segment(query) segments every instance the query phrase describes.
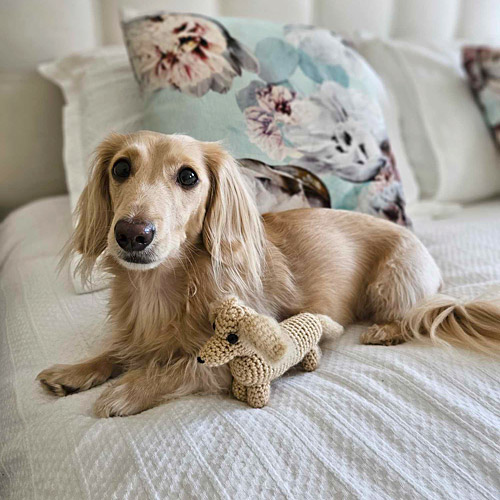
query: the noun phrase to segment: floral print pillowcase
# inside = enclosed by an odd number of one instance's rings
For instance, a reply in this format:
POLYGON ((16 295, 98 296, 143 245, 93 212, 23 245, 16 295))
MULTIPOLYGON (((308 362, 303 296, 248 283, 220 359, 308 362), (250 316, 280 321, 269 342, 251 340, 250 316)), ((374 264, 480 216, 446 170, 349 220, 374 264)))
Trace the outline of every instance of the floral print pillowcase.
POLYGON ((184 133, 205 141, 223 140, 224 144, 239 161, 246 174, 254 180, 261 210, 278 210, 300 206, 321 206, 365 212, 408 226, 401 183, 387 136, 382 113, 376 97, 380 82, 369 66, 341 37, 330 31, 302 25, 283 25, 262 21, 228 18, 218 20, 192 14, 159 14, 134 19, 124 24, 123 28, 133 70, 145 96, 145 128, 165 133, 184 133))
POLYGON ((469 78, 469 82, 476 98, 484 113, 487 124, 492 130, 497 144, 500 148, 500 48, 494 49, 488 47, 480 46, 473 47, 469 46, 462 49, 463 64, 469 78))

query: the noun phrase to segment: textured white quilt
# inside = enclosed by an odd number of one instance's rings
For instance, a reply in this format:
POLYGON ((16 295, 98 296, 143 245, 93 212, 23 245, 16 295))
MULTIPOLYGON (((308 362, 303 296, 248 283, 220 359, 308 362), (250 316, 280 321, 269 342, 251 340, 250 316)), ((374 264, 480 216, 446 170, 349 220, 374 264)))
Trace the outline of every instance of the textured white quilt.
MULTIPOLYGON (((104 332, 106 291, 76 296, 67 270, 56 276, 57 255, 71 228, 67 197, 38 201, 15 212, 0 227, 0 499, 76 499, 203 498, 212 499, 296 498, 491 499, 500 497, 499 459, 500 455, 500 389, 498 363, 478 354, 411 344, 394 347, 360 346, 358 340, 362 326, 352 327, 338 344, 327 344, 319 371, 286 377, 274 384, 270 406, 256 411, 229 397, 188 397, 131 417, 100 420, 91 415, 91 407, 102 388, 58 399, 44 392, 34 380, 36 373, 54 363, 74 362, 96 350, 104 332)), ((466 298, 478 295, 500 296, 500 201, 486 207, 467 210, 452 220, 416 223, 416 230, 444 270, 447 292, 466 298)))

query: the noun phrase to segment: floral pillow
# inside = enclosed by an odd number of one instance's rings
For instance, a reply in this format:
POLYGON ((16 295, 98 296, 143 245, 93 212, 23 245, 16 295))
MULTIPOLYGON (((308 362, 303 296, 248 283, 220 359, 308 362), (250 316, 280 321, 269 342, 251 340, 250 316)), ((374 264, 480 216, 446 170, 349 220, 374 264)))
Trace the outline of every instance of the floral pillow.
POLYGON ((382 113, 375 95, 380 82, 369 66, 341 37, 330 31, 302 25, 281 25, 264 21, 229 18, 214 19, 192 14, 158 14, 134 19, 122 25, 133 69, 145 97, 145 128, 165 133, 186 133, 200 140, 211 141, 221 140, 255 181, 261 184, 259 203, 270 210, 288 209, 298 193, 307 206, 320 206, 361 211, 408 226, 401 183, 387 136, 382 113))
POLYGON ((464 47, 462 50, 463 64, 469 78, 469 82, 476 98, 484 113, 486 121, 489 126, 492 130, 497 144, 500 148, 500 48, 496 49, 482 46, 464 47))

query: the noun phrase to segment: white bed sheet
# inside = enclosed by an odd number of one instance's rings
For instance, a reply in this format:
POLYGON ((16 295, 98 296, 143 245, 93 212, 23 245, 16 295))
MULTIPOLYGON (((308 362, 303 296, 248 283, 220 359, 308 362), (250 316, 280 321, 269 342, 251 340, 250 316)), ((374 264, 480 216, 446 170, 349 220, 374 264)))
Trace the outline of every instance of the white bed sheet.
MULTIPOLYGON (((358 341, 362 326, 351 327, 340 342, 327 344, 321 366, 315 373, 287 376, 275 383, 269 407, 256 411, 229 397, 193 396, 174 401, 136 416, 101 420, 92 416, 91 407, 103 387, 59 399, 43 392, 34 379, 39 371, 54 363, 74 362, 96 350, 104 332, 106 291, 76 296, 66 268, 56 277, 57 255, 70 231, 69 203, 66 196, 38 201, 15 212, 0 227, 0 499, 214 498, 372 498, 447 498, 473 499, 499 497, 500 406, 498 363, 482 355, 455 350, 440 349, 412 343, 394 347, 361 346, 358 341)), ((443 269, 447 291, 465 298, 481 295, 500 297, 500 200, 480 209, 474 207, 447 221, 417 221, 416 230, 443 269)))

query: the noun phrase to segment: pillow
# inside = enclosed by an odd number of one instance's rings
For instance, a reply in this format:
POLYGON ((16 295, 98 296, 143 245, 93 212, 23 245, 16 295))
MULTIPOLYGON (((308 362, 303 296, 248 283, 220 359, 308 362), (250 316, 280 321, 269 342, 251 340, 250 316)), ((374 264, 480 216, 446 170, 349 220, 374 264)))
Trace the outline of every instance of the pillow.
POLYGON ((337 35, 327 30, 299 25, 283 25, 262 21, 231 18, 212 19, 200 15, 160 13, 136 18, 123 23, 124 34, 135 75, 146 97, 144 123, 145 128, 165 133, 185 133, 201 140, 211 141, 223 139, 230 152, 251 170, 256 164, 278 172, 283 171, 295 178, 306 172, 314 176, 328 193, 327 206, 362 211, 406 225, 405 203, 400 178, 388 138, 377 94, 380 83, 376 75, 358 54, 337 35))
POLYGON ((418 180, 422 198, 445 202, 472 202, 500 193, 500 157, 491 140, 480 113, 470 95, 460 60, 460 46, 456 44, 436 46, 428 44, 391 40, 362 35, 355 45, 381 77, 385 85, 396 95, 401 115, 401 131, 409 161, 418 180))
POLYGON ((420 198, 420 193, 419 186, 408 158, 400 128, 400 116, 399 105, 393 91, 387 86, 383 85, 380 80, 380 88, 377 97, 381 105, 387 130, 388 137, 390 137, 391 149, 394 155, 397 167, 400 174, 406 201, 408 206, 416 204, 420 198))
POLYGON ((487 123, 493 132, 497 145, 500 146, 500 49, 495 49, 487 47, 477 47, 467 46, 462 49, 463 60, 463 64, 469 78, 469 82, 472 90, 483 112, 487 123))
POLYGON ((67 185, 70 197, 71 209, 74 210, 79 197, 87 182, 91 155, 93 151, 106 135, 112 131, 123 133, 131 132, 142 129, 143 109, 141 96, 129 66, 126 51, 123 47, 106 47, 81 53, 38 66, 40 73, 60 87, 64 93, 65 103, 63 112, 64 164, 67 185))

